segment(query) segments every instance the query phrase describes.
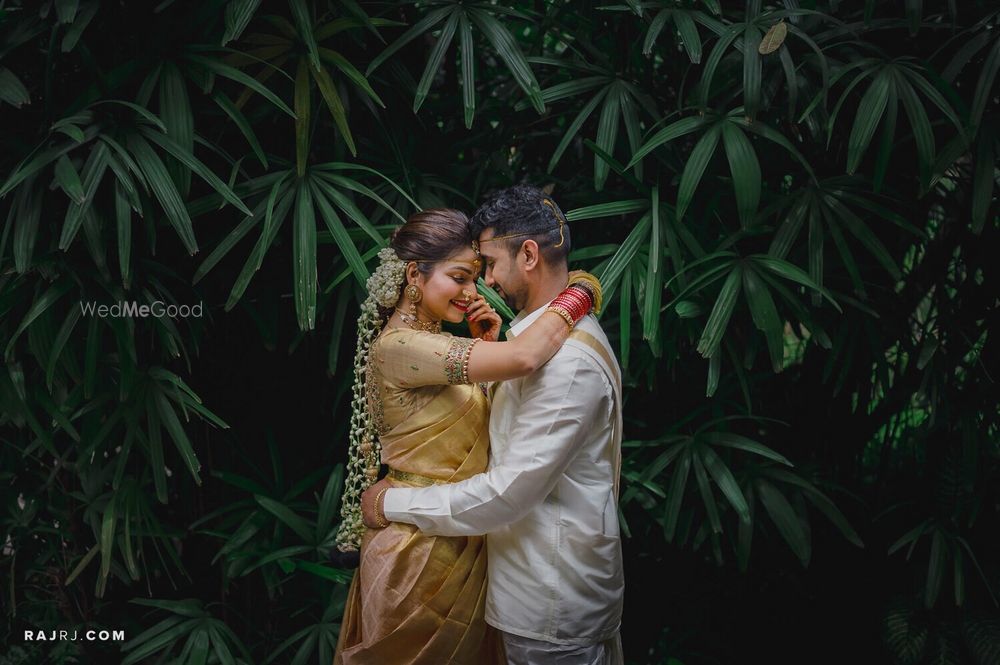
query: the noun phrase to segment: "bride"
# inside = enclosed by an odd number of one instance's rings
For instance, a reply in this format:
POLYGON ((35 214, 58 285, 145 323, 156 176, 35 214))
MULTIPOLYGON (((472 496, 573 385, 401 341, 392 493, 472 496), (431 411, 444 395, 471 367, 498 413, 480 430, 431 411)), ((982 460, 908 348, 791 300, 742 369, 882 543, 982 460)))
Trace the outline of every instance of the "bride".
POLYGON ((585 273, 575 273, 561 299, 524 332, 509 342, 496 342, 502 320, 475 290, 482 264, 465 215, 453 209, 430 209, 412 215, 380 253, 380 264, 371 278, 359 322, 351 426, 351 446, 338 542, 340 552, 360 551, 360 564, 350 588, 333 665, 469 664, 484 665, 503 662, 500 641, 484 620, 487 557, 484 536, 452 537, 426 536, 410 524, 394 523, 380 530, 366 530, 361 520, 360 493, 377 479, 380 463, 389 467, 388 475, 397 484, 417 486, 460 481, 485 471, 488 462, 489 382, 525 376, 547 362, 567 339, 571 326, 588 312, 600 295, 598 281, 585 273), (466 318, 474 336, 468 339, 441 332, 441 321, 458 323, 466 318))

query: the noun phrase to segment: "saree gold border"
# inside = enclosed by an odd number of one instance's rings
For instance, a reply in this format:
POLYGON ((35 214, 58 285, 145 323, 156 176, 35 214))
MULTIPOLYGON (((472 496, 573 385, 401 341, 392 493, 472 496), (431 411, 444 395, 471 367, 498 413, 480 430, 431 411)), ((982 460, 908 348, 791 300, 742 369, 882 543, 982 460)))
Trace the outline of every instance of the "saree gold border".
POLYGON ((388 477, 392 479, 414 484, 419 486, 426 487, 438 484, 446 484, 447 481, 436 479, 421 475, 398 470, 393 468, 389 468, 388 477))

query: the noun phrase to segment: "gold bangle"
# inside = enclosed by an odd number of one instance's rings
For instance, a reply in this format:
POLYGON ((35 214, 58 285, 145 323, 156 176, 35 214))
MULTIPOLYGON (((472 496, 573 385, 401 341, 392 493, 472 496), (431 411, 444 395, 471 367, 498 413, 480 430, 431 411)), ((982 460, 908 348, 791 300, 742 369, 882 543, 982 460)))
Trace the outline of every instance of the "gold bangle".
POLYGON ((564 319, 571 330, 574 326, 574 321, 572 316, 568 310, 562 307, 556 306, 549 306, 546 311, 555 313, 564 319))
POLYGON ((389 487, 383 487, 376 496, 375 503, 375 509, 376 525, 380 528, 387 528, 390 524, 385 516, 384 507, 380 507, 383 501, 383 498, 388 488, 389 487))

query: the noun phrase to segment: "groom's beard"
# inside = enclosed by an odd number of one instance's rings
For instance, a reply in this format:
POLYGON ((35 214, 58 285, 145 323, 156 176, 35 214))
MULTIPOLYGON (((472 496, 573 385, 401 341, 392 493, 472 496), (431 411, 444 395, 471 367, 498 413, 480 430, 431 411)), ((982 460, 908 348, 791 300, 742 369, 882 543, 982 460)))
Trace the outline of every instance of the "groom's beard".
POLYGON ((523 299, 513 294, 508 293, 503 287, 496 283, 493 288, 510 309, 515 312, 519 312, 523 307, 523 299))

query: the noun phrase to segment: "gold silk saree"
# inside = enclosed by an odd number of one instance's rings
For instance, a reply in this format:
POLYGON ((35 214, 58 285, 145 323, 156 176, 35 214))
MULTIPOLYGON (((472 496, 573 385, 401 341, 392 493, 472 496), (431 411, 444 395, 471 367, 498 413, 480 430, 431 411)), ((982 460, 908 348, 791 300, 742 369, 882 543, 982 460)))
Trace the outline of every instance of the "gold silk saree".
MULTIPOLYGON (((484 621, 487 561, 485 537, 426 536, 410 524, 394 523, 382 530, 367 530, 362 542, 360 566, 352 579, 333 665, 489 665, 503 662, 499 636, 484 621)), ((475 340, 401 328, 386 328, 372 345, 366 370, 368 402, 380 436, 383 463, 391 468, 395 484, 415 486, 439 482, 457 482, 487 470, 489 403, 482 386, 465 383, 463 368, 475 340)))

